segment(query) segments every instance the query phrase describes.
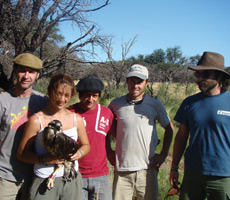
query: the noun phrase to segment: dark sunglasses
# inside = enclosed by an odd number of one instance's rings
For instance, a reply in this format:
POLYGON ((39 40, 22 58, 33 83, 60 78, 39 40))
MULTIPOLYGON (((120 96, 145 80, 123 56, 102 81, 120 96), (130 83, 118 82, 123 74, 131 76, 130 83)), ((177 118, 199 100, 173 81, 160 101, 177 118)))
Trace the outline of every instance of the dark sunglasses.
POLYGON ((209 78, 214 74, 216 74, 208 71, 202 72, 197 72, 197 70, 194 74, 197 78, 201 78, 200 77, 207 79, 205 78, 209 78))

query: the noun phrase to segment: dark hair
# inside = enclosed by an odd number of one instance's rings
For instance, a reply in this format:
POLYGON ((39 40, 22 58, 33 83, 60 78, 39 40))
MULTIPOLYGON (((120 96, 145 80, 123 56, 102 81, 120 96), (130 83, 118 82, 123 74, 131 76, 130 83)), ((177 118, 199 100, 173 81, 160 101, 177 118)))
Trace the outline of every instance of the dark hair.
MULTIPOLYGON (((89 91, 85 91, 83 92, 78 92, 79 99, 80 98, 81 98, 85 92, 86 93, 89 91)), ((99 93, 99 97, 101 97, 101 91, 92 91, 95 92, 99 93)))
POLYGON ((216 79, 217 79, 221 76, 220 82, 219 82, 221 89, 222 92, 227 91, 230 84, 230 81, 229 76, 228 76, 224 73, 220 71, 215 70, 216 75, 216 79))
POLYGON ((60 84, 65 84, 71 87, 71 99, 74 95, 75 97, 76 91, 75 87, 74 82, 71 76, 67 74, 56 74, 53 76, 52 77, 48 86, 48 90, 47 93, 48 97, 50 97, 54 95, 57 89, 60 84))

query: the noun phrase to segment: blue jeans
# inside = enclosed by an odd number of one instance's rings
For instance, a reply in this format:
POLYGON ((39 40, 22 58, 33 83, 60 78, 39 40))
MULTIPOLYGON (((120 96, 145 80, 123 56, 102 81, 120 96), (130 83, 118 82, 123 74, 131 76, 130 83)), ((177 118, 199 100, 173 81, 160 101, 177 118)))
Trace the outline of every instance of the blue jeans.
POLYGON ((102 176, 90 178, 83 178, 83 181, 82 200, 112 200, 112 193, 111 184, 107 175, 103 176, 102 176))

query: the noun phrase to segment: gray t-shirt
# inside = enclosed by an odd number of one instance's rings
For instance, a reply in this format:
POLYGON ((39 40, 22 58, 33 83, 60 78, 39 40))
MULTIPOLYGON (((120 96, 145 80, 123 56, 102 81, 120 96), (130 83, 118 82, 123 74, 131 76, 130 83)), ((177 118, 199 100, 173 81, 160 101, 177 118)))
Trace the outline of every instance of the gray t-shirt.
POLYGON ((21 98, 23 97, 16 97, 10 90, 1 94, 0 95, 0 177, 10 181, 17 182, 29 181, 32 177, 32 165, 19 161, 16 157, 18 147, 24 128, 25 124, 30 116, 39 111, 47 105, 47 97, 38 92, 33 90, 32 95, 29 97, 21 98))
POLYGON ((149 159, 154 156, 154 152, 158 143, 158 138, 156 130, 156 121, 158 121, 161 125, 163 127, 167 126, 170 122, 166 111, 164 107, 160 101, 153 98, 149 96, 145 95, 143 101, 138 104, 130 104, 127 100, 125 96, 115 99, 110 103, 109 107, 112 111, 117 119, 116 142, 116 162, 115 171, 136 171, 144 169, 148 169, 149 159))

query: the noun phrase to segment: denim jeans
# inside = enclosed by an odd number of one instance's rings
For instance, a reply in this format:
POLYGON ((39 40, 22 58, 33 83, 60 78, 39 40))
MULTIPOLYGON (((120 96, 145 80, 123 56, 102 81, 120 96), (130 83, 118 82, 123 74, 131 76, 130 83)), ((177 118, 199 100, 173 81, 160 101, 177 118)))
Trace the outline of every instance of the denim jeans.
POLYGON ((106 176, 102 176, 90 178, 83 178, 83 185, 82 196, 82 200, 112 200, 112 193, 111 184, 107 175, 106 176))

